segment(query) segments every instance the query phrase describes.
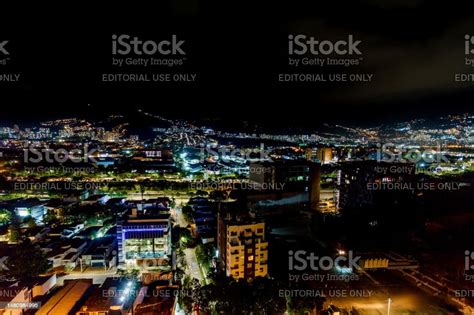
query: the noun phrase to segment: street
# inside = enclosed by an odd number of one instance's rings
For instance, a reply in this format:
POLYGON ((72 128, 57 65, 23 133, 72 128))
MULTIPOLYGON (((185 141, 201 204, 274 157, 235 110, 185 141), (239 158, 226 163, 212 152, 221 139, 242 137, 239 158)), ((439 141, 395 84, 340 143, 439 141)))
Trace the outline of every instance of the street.
MULTIPOLYGON (((186 273, 193 278, 197 279, 200 283, 207 284, 207 279, 203 274, 202 269, 199 265, 196 255, 196 248, 188 248, 184 250, 186 264, 187 268, 186 273)), ((174 218, 177 225, 181 227, 186 228, 189 224, 185 218, 182 212, 181 205, 183 200, 178 204, 178 200, 176 206, 172 210, 172 214, 174 218)))

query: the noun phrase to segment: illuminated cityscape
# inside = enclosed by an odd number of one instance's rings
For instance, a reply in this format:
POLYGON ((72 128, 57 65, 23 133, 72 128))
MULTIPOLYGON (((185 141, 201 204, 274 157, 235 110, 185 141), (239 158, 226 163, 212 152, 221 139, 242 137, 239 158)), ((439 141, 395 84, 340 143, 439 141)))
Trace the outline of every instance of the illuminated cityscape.
POLYGON ((440 2, 423 0, 293 1, 251 4, 189 0, 163 0, 150 3, 99 3, 49 8, 44 4, 12 10, 4 3, 0 39, 0 315, 474 315, 474 2, 440 2))
POLYGON ((3 310, 7 315, 35 311, 39 314, 126 314, 204 313, 219 309, 229 313, 239 306, 226 298, 240 290, 264 290, 265 308, 273 313, 296 310, 310 310, 319 312, 371 314, 370 310, 384 310, 389 300, 394 313, 407 310, 452 312, 474 308, 473 299, 459 296, 458 292, 470 292, 473 283, 464 266, 471 254, 463 251, 462 242, 472 225, 469 213, 473 181, 473 115, 467 113, 428 120, 420 119, 367 128, 325 125, 324 132, 316 130, 306 134, 259 134, 225 131, 209 126, 169 119, 139 109, 138 114, 152 118, 152 123, 135 134, 125 115, 110 115, 105 122, 71 118, 41 122, 29 127, 4 123, 1 129, 1 251, 3 266, 1 285, 5 293, 3 310), (442 239, 448 235, 461 245, 456 247, 442 239))

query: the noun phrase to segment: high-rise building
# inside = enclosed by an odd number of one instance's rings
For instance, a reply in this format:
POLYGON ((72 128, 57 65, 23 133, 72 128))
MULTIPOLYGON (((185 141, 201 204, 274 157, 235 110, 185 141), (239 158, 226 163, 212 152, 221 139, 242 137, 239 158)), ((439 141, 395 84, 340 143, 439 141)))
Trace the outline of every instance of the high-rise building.
POLYGON ((219 263, 220 267, 227 275, 236 279, 243 279, 250 280, 256 277, 265 277, 268 273, 268 243, 265 237, 265 223, 250 220, 249 216, 244 216, 232 215, 228 213, 223 214, 219 213, 218 218, 218 243, 219 263))
POLYGON ((262 198, 283 200, 284 199, 293 200, 296 202, 308 204, 311 209, 317 209, 320 196, 320 164, 307 161, 292 160, 288 161, 265 162, 251 163, 249 179, 251 183, 256 184, 256 188, 260 187, 263 194, 262 198), (275 197, 270 196, 274 193, 275 197))
POLYGON ((171 247, 170 242, 171 238, 170 225, 170 213, 161 209, 147 208, 139 211, 134 207, 132 213, 126 221, 120 222, 117 226, 118 248, 119 252, 118 256, 120 264, 127 263, 136 264, 140 265, 149 260, 166 259, 171 253, 171 247))
POLYGON ((317 154, 318 158, 322 165, 330 162, 333 160, 333 153, 332 148, 326 147, 322 147, 324 148, 318 148, 317 154))
POLYGON ((326 164, 332 161, 334 157, 333 153, 333 149, 329 147, 323 147, 319 148, 307 148, 305 151, 305 156, 306 160, 316 162, 318 162, 322 164, 326 164))
POLYGON ((415 165, 412 163, 397 163, 381 162, 370 160, 365 161, 358 161, 344 162, 340 163, 340 169, 338 173, 337 183, 338 189, 336 197, 336 206, 340 209, 346 209, 365 208, 383 204, 385 208, 391 205, 399 205, 408 200, 413 194, 415 174, 415 165))
POLYGON ((305 156, 306 160, 311 161, 313 161, 313 155, 314 157, 313 148, 307 147, 305 150, 305 156))

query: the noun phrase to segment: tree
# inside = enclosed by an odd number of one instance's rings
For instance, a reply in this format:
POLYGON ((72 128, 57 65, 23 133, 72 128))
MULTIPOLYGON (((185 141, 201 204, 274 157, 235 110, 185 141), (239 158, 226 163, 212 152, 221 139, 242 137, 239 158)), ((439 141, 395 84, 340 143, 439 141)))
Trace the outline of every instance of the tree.
MULTIPOLYGON (((323 296, 317 296, 313 298, 309 298, 302 296, 291 296, 288 300, 288 309, 292 312, 290 313, 301 314, 308 313, 313 314, 315 310, 318 315, 323 308, 326 298, 323 296)), ((298 285, 298 289, 303 290, 309 290, 313 287, 308 283, 302 283, 298 285)))
POLYGON ((18 279, 28 279, 26 278, 37 276, 47 271, 49 268, 48 260, 47 259, 40 249, 39 249, 30 245, 32 244, 28 240, 19 244, 16 249, 12 254, 7 260, 5 264, 8 270, 4 270, 5 273, 18 279))
POLYGON ((29 217, 26 221, 26 222, 28 226, 28 228, 33 228, 37 227, 37 224, 34 218, 33 217, 29 217))
POLYGON ((11 211, 10 211, 6 209, 0 209, 0 224, 4 225, 10 222, 12 215, 11 211))
POLYGON ((228 197, 226 192, 221 190, 214 190, 209 194, 209 198, 214 200, 217 201, 222 201, 227 199, 227 197, 228 197))
POLYGON ((279 291, 282 287, 282 285, 276 281, 266 277, 256 277, 251 284, 252 289, 251 291, 253 295, 252 300, 254 307, 254 313, 259 314, 283 314, 286 307, 286 299, 280 296, 279 291))
POLYGON ((179 239, 181 247, 188 248, 192 248, 196 246, 196 241, 193 237, 189 229, 180 227, 179 230, 179 239))
POLYGON ((326 300, 324 297, 317 297, 313 299, 309 299, 304 297, 291 297, 290 301, 289 302, 289 308, 295 313, 302 313, 302 314, 306 313, 308 314, 313 313, 314 310, 319 311, 323 309, 323 305, 326 300))
POLYGON ((19 241, 20 237, 20 223, 19 219, 16 215, 12 215, 10 224, 9 229, 9 241, 12 243, 16 243, 19 241))
MULTIPOLYGON (((186 273, 185 272, 182 268, 176 268, 176 271, 174 273, 174 281, 177 282, 181 282, 181 281, 185 276, 186 273)), ((182 267, 185 268, 185 267, 186 266, 182 267)))
POLYGON ((198 305, 200 309, 205 313, 228 314, 283 314, 286 309, 286 299, 280 296, 278 290, 283 288, 282 284, 272 279, 266 278, 257 278, 250 282, 242 279, 237 281, 231 278, 218 276, 214 283, 201 287, 195 282, 192 283, 193 289, 191 295, 184 299, 185 309, 190 310, 193 305, 198 305))
POLYGON ((54 223, 59 221, 56 216, 54 211, 52 210, 48 210, 45 215, 43 219, 44 223, 50 225, 54 223))
POLYGON ((207 192, 203 190, 198 190, 194 193, 198 196, 208 196, 208 192, 207 192))
POLYGON ((192 221, 192 207, 188 205, 184 206, 183 206, 181 211, 184 217, 188 222, 192 221))
POLYGON ((126 268, 118 268, 117 270, 117 274, 120 275, 120 276, 131 280, 132 279, 137 279, 140 273, 140 272, 139 268, 132 267, 128 267, 126 268))
POLYGON ((209 244, 201 244, 197 245, 196 250, 196 257, 199 263, 204 269, 207 275, 211 270, 212 265, 212 261, 214 250, 213 245, 208 243, 209 244))
POLYGON ((144 180, 139 182, 137 186, 138 186, 138 189, 141 195, 141 199, 143 203, 144 197, 144 195, 146 191, 147 187, 149 183, 149 180, 147 179, 144 180))
MULTIPOLYGON (((190 314, 192 313, 194 300, 192 294, 182 294, 184 295, 180 295, 179 300, 180 307, 184 310, 186 314, 190 314)), ((192 279, 189 275, 185 275, 182 281, 182 285, 186 292, 189 290, 192 290, 192 288, 195 284, 194 279, 192 279)), ((199 288, 201 288, 200 285, 199 288)))

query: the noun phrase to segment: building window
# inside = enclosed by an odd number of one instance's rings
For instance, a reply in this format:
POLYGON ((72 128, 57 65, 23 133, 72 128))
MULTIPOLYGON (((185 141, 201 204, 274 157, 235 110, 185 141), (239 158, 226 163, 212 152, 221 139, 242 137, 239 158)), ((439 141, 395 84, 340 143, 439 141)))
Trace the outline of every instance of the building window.
POLYGON ((253 261, 254 260, 254 256, 253 255, 249 255, 251 256, 248 256, 248 261, 253 261))
POLYGON ((250 262, 248 265, 247 263, 247 268, 251 269, 253 266, 250 262))

